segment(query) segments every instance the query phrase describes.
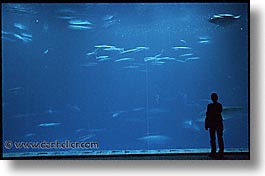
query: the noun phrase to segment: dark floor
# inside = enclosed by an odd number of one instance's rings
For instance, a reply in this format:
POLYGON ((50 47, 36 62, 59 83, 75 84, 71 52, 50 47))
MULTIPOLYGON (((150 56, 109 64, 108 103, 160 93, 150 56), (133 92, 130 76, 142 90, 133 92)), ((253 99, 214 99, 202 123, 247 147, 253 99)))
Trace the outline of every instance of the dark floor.
POLYGON ((208 157, 208 153, 187 153, 183 154, 177 153, 179 154, 158 154, 130 155, 114 155, 110 156, 105 155, 97 156, 80 156, 82 155, 74 156, 40 156, 20 157, 8 157, 4 159, 60 159, 81 160, 249 160, 250 156, 249 152, 230 152, 224 154, 223 158, 218 158, 220 157, 213 158, 209 156, 208 157))
POLYGON ((90 160, 221 160, 249 160, 250 158, 249 150, 242 148, 234 148, 226 149, 223 158, 217 157, 213 158, 209 156, 209 149, 203 148, 205 149, 170 149, 148 150, 92 150, 78 151, 74 150, 66 151, 44 151, 40 152, 8 153, 4 153, 3 158, 6 159, 77 159, 81 160, 85 159, 90 160))
POLYGON ((243 153, 228 153, 224 154, 223 158, 218 157, 214 158, 208 156, 208 153, 203 153, 193 154, 195 153, 189 154, 174 154, 156 155, 137 155, 117 156, 110 156, 86 157, 75 157, 71 158, 71 157, 68 159, 80 159, 99 160, 249 160, 250 158, 249 153, 245 153, 241 152, 243 153))
POLYGON ((129 156, 128 159, 143 160, 249 160, 250 158, 249 153, 233 153, 225 154, 222 159, 218 157, 214 158, 208 156, 208 153, 200 154, 175 154, 151 156, 129 156))

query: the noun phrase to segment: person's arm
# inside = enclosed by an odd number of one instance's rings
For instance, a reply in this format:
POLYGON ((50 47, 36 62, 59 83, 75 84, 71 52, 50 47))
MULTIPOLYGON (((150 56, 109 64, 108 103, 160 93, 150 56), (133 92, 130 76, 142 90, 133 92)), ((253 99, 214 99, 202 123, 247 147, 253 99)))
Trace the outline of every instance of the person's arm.
POLYGON ((208 104, 206 113, 205 124, 205 130, 208 130, 209 126, 209 121, 208 123, 209 119, 209 104, 208 104))

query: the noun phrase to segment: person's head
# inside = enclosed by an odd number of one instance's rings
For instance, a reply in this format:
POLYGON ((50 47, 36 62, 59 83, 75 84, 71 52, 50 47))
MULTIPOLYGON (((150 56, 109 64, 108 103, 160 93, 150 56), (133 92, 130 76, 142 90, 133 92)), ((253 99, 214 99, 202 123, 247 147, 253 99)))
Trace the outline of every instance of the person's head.
POLYGON ((218 97, 217 93, 212 93, 211 96, 211 98, 213 102, 217 102, 218 98, 218 97))

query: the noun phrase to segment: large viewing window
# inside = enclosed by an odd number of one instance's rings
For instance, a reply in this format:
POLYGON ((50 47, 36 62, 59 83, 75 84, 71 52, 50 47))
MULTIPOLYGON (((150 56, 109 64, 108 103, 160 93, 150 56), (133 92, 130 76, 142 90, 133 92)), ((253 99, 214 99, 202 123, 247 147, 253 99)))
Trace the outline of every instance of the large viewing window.
POLYGON ((249 151, 249 76, 249 18, 248 3, 73 3, 58 4, 54 3, 3 3, 2 8, 2 91, 3 157, 49 156, 143 154, 189 153, 211 152, 209 132, 204 127, 207 105, 212 102, 211 95, 215 91, 219 97, 218 102, 222 103, 223 135, 225 143, 225 151, 249 151))

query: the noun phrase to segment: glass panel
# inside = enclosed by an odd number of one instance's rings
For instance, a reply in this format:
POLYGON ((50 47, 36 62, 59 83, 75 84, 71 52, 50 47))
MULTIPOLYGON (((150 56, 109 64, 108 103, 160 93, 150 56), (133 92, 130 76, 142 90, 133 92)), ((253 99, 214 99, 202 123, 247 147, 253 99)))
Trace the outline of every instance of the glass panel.
POLYGON ((223 113, 225 150, 239 149, 248 151, 249 136, 248 107, 248 4, 240 3, 161 3, 75 4, 25 4, 2 4, 2 70, 3 118, 3 147, 5 156, 19 156, 45 154, 57 155, 86 154, 144 153, 191 152, 210 151, 209 132, 204 130, 204 122, 207 104, 211 103, 211 93, 216 91, 223 106, 223 113))

